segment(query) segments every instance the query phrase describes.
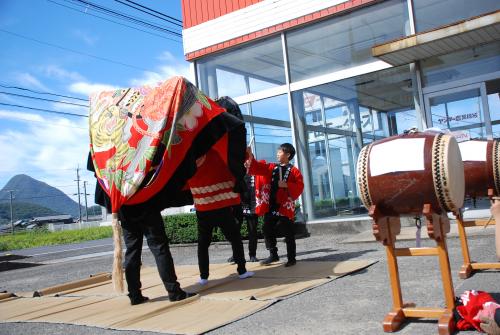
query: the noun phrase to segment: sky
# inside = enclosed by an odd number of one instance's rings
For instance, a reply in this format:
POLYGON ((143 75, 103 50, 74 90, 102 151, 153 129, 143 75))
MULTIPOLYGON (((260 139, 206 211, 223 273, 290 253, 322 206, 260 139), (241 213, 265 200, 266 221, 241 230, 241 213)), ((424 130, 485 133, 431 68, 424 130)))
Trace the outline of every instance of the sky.
MULTIPOLYGON (((179 74, 193 81, 189 71, 189 63, 184 59, 180 26, 165 21, 165 16, 155 13, 157 17, 143 13, 127 5, 134 5, 130 0, 0 0, 0 190, 15 175, 23 173, 57 188, 77 200, 77 167, 82 180, 87 181, 88 204, 93 204, 95 180, 92 174, 85 170, 89 146, 88 119, 88 95, 94 91, 156 83, 179 74), (121 19, 115 12, 129 16, 126 20, 121 19), (99 5, 102 9, 96 9, 93 5, 99 5), (172 31, 177 34, 168 33, 165 29, 172 31)), ((181 0, 147 1, 143 0, 134 0, 134 2, 182 21, 181 0)))

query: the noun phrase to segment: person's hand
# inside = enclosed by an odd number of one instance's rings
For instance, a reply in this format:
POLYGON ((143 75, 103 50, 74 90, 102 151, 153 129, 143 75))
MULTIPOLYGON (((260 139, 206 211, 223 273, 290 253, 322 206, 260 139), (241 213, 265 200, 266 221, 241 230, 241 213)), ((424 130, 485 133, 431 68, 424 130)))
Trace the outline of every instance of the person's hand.
POLYGON ((498 324, 493 320, 495 319, 482 317, 481 320, 480 327, 486 334, 491 335, 500 335, 500 328, 498 324))
POLYGON ((478 321, 482 319, 483 318, 494 318, 495 312, 499 307, 500 309, 500 304, 497 303, 492 301, 490 301, 483 304, 483 307, 477 314, 473 319, 478 321))
POLYGON ((491 214, 496 218, 494 219, 500 218, 500 199, 499 199, 495 197, 493 198, 493 202, 490 209, 491 210, 491 214))
POLYGON ((251 162, 254 158, 254 156, 252 152, 251 147, 247 147, 246 151, 247 155, 247 158, 250 163, 251 163, 251 162))
POLYGON ((278 182, 278 187, 283 188, 288 188, 287 182, 282 180, 281 180, 279 181, 278 182))

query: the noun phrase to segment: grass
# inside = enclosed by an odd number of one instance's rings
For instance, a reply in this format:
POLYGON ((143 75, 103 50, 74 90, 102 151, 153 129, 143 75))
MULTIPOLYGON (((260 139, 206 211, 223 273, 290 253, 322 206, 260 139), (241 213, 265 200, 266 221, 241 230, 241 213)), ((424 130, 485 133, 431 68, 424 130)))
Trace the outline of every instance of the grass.
POLYGON ((0 251, 13 250, 36 247, 42 246, 66 244, 74 243, 105 238, 112 237, 112 227, 93 227, 79 230, 61 231, 51 232, 43 229, 26 232, 20 232, 13 235, 0 235, 0 251))
MULTIPOLYGON (((51 232, 46 229, 40 229, 31 231, 17 232, 13 235, 8 234, 4 235, 0 235, 0 251, 15 250, 43 246, 69 244, 112 237, 112 229, 109 225, 105 227, 95 227, 78 230, 68 230, 51 232)), ((166 233, 171 244, 196 242, 198 237, 196 215, 193 213, 172 215, 164 218, 166 233)), ((220 229, 215 229, 213 236, 212 241, 223 241, 224 237, 220 229)), ((248 234, 247 229, 247 224, 241 225, 241 237, 246 238, 248 234)), ((259 220, 259 230, 262 231, 262 217, 259 220)))

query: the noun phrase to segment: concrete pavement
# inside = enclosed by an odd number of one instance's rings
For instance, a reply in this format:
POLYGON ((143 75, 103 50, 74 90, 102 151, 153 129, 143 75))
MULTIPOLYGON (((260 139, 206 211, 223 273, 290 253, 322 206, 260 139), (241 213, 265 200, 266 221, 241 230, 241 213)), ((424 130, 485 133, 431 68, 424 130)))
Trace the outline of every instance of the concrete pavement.
MULTIPOLYGON (((317 226, 312 231, 311 237, 297 241, 298 260, 329 260, 334 261, 364 259, 373 259, 379 261, 365 270, 333 281, 324 285, 277 303, 262 311, 243 319, 215 330, 208 334, 385 334, 382 330, 382 320, 391 307, 391 300, 384 246, 377 242, 340 243, 353 235, 339 233, 327 226, 324 230, 317 226)), ((110 270, 112 262, 111 245, 106 239, 88 244, 60 247, 52 252, 48 249, 22 252, 27 258, 14 261, 33 264, 37 266, 14 269, 0 272, 0 289, 12 292, 33 290, 86 277, 91 274, 110 270)), ((415 302, 417 306, 442 307, 444 300, 438 263, 436 257, 412 257, 399 260, 400 275, 405 302, 415 302)), ((500 272, 489 271, 478 273, 466 280, 459 279, 458 272, 463 261, 458 238, 449 237, 448 244, 455 294, 460 295, 464 290, 475 289, 487 291, 500 301, 500 272)), ((101 334, 105 335, 154 334, 146 332, 114 331, 90 327, 34 323, 0 323, 0 334, 73 334, 80 335, 101 334)), ((472 259, 481 262, 495 262, 494 237, 489 233, 480 236, 470 236, 469 243, 472 259)), ((405 324, 397 334, 437 334, 437 322, 431 318, 405 324)), ((170 247, 176 264, 196 264, 196 247, 192 245, 170 247)), ((231 253, 229 244, 214 244, 210 249, 211 263, 223 263, 231 253)), ((145 250, 144 265, 154 266, 154 261, 149 251, 145 250)), ((258 244, 258 257, 264 258, 267 254, 262 243, 258 244)), ((415 241, 400 241, 397 246, 415 246, 415 241)), ((434 246, 434 241, 422 240, 422 246, 434 246)), ((285 244, 279 243, 280 254, 285 253, 285 244)))

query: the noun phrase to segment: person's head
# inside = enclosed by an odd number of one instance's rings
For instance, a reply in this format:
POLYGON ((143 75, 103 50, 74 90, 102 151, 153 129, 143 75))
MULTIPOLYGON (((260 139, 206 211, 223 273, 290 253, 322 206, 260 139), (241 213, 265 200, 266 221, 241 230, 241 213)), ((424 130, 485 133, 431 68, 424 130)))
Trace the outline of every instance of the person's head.
POLYGON ((228 96, 224 96, 215 100, 216 103, 220 106, 226 109, 227 112, 241 120, 243 120, 243 116, 238 104, 231 98, 228 96))
POLYGON ((288 163, 291 159, 292 160, 295 155, 295 149, 292 144, 288 143, 284 143, 282 144, 281 144, 277 151, 277 159, 279 163, 284 164, 288 163))

